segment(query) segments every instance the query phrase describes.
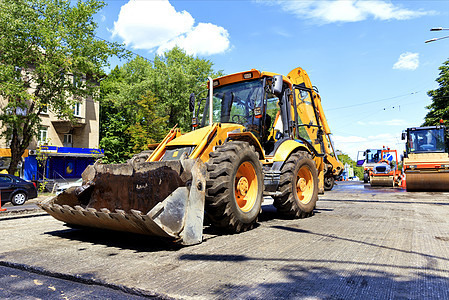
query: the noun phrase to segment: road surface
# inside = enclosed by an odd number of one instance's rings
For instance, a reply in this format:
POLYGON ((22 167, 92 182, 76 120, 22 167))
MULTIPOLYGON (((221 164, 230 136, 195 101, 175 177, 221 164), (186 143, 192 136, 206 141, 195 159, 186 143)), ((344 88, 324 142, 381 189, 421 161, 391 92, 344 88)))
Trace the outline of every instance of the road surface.
POLYGON ((266 201, 257 228, 248 232, 232 235, 223 235, 206 226, 203 244, 187 247, 180 247, 156 238, 97 230, 71 229, 53 218, 41 213, 24 217, 0 217, 0 266, 31 271, 35 273, 79 283, 117 289, 132 298, 145 296, 166 299, 401 299, 449 299, 449 193, 409 193, 397 188, 372 188, 360 182, 340 182, 333 190, 320 196, 315 215, 310 218, 299 220, 284 219, 277 215, 274 208, 266 201))

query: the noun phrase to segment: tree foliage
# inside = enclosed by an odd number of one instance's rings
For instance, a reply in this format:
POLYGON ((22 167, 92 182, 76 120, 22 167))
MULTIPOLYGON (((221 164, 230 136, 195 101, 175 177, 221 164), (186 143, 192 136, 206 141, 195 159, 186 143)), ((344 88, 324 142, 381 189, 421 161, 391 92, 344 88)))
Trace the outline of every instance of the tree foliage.
POLYGON ((361 167, 356 167, 357 163, 350 158, 349 155, 345 154, 339 154, 338 157, 341 162, 345 165, 345 164, 349 164, 353 168, 354 172, 354 176, 356 176, 360 179, 363 179, 363 168, 361 167))
POLYGON ((104 161, 111 163, 123 162, 134 154, 145 150, 147 144, 160 142, 170 129, 176 125, 184 131, 191 130, 191 114, 188 109, 189 95, 206 89, 207 76, 215 77, 222 76, 222 72, 214 72, 212 68, 213 62, 188 55, 181 49, 176 47, 160 56, 156 56, 152 63, 138 56, 121 67, 116 67, 101 84, 101 105, 100 146, 105 149, 105 156, 104 161))
POLYGON ((436 80, 440 86, 437 89, 428 91, 428 96, 432 97, 432 103, 426 107, 429 111, 425 118, 424 126, 439 125, 442 118, 445 122, 449 120, 449 59, 439 68, 440 71, 439 76, 436 80))
POLYGON ((0 1, 0 94, 3 98, 0 120, 2 124, 1 136, 10 142, 11 154, 11 163, 8 171, 13 174, 22 155, 38 131, 40 124, 39 114, 45 109, 50 110, 60 118, 74 121, 72 106, 79 98, 98 95, 98 87, 96 83, 104 73, 103 68, 108 65, 108 58, 112 55, 123 55, 124 51, 121 45, 96 39, 95 32, 97 26, 92 17, 105 5, 102 1, 92 0, 74 2, 69 0, 15 0, 13 1, 0 1))

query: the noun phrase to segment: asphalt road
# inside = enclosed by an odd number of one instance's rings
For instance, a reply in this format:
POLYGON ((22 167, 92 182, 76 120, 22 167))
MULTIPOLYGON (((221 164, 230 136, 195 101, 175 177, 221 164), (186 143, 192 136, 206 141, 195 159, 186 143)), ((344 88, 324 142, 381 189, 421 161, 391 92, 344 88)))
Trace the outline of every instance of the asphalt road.
MULTIPOLYGON (((403 299, 449 299, 449 193, 407 193, 400 189, 386 188, 372 188, 360 182, 341 182, 333 190, 321 196, 314 216, 303 220, 287 220, 280 218, 268 201, 264 205, 258 228, 241 234, 223 235, 206 226, 203 244, 187 247, 179 247, 170 242, 154 238, 99 230, 72 229, 41 212, 24 215, 0 215, 0 265, 6 269, 0 280, 0 297, 14 299, 14 277, 8 278, 8 271, 20 270, 26 272, 29 289, 21 290, 22 295, 46 299, 33 284, 33 275, 41 275, 51 279, 42 286, 54 286, 51 280, 63 279, 71 283, 80 284, 79 288, 107 288, 125 293, 115 298, 153 297, 167 299, 403 299)), ((63 295, 68 299, 78 299, 75 293, 63 295)), ((54 299, 63 299, 61 295, 54 293, 54 299)), ((97 298, 87 292, 86 298, 97 298)))

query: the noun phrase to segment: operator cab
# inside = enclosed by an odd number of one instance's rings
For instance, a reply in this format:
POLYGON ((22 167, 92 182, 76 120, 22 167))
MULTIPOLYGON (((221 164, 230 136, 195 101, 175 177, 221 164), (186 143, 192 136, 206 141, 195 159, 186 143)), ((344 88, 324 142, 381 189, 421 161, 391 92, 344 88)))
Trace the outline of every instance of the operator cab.
POLYGON ((407 150, 407 153, 414 153, 437 152, 446 152, 447 148, 445 133, 445 128, 442 126, 438 126, 436 127, 430 127, 410 128, 404 136, 404 140, 407 136, 407 142, 406 146, 407 150))
MULTIPOLYGON (((251 80, 232 83, 213 88, 213 100, 212 119, 214 123, 228 123, 239 124, 245 127, 245 130, 252 133, 258 138, 266 153, 270 153, 273 150, 275 141, 281 137, 282 127, 282 123, 279 117, 279 97, 273 94, 271 90, 271 78, 264 77, 251 80)), ((209 104, 208 97, 198 100, 198 111, 205 111, 202 115, 197 114, 197 121, 200 128, 206 126, 209 119, 209 104)))
MULTIPOLYGON (((263 73, 256 70, 252 70, 248 72, 226 76, 213 80, 212 117, 212 123, 224 123, 239 124, 245 127, 245 131, 253 133, 262 146, 266 155, 270 156, 274 154, 278 146, 287 139, 294 139, 302 143, 308 144, 310 149, 318 153, 314 146, 321 138, 322 132, 318 119, 318 113, 313 101, 312 90, 300 85, 289 85, 283 76, 272 73, 263 73), (303 121, 298 111, 304 111, 304 114, 310 116, 303 121)), ((190 109, 194 115, 192 123, 194 127, 204 127, 209 125, 210 104, 209 95, 210 90, 208 88, 206 97, 200 98, 195 104, 195 96, 191 94, 190 109)), ((319 152, 323 153, 322 148, 319 152)))

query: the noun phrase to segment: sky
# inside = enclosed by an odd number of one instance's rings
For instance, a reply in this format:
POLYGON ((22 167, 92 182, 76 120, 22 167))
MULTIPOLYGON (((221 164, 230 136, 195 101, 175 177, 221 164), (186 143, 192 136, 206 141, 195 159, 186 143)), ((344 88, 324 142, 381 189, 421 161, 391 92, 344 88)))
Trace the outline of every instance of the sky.
MULTIPOLYGON (((109 41, 125 43, 127 49, 150 60, 177 45, 189 54, 212 61, 214 70, 221 70, 226 74, 255 69, 286 75, 297 66, 307 70, 312 82, 319 90, 325 114, 330 127, 335 148, 356 160, 358 151, 386 146, 401 153, 405 147, 400 133, 407 128, 421 125, 428 110, 424 108, 432 102, 426 92, 439 87, 436 80, 439 75, 439 68, 449 57, 449 38, 429 43, 424 41, 449 35, 449 31, 429 31, 434 27, 449 28, 449 1, 373 1, 339 0, 335 1, 253 0, 180 1, 154 0, 106 1, 107 5, 94 17, 99 27, 96 35, 109 41)), ((112 61, 113 66, 124 62, 112 61)))

